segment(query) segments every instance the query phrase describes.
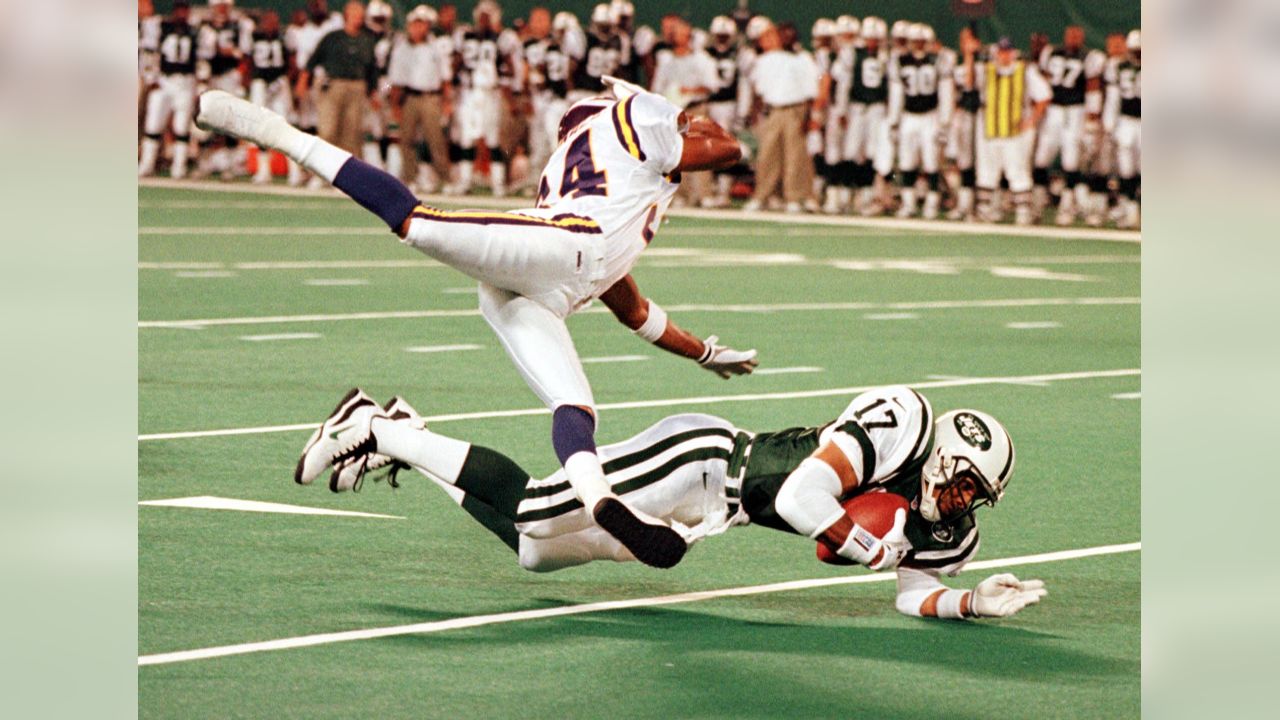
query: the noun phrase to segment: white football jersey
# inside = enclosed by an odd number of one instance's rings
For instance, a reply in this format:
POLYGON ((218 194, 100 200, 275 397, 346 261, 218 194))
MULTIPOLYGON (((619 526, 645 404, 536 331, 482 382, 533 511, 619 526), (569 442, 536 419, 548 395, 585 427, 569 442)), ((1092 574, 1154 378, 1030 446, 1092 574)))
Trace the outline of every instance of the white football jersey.
POLYGON ((577 127, 553 153, 541 176, 536 208, 525 213, 548 218, 563 214, 589 217, 597 222, 602 230, 601 248, 607 277, 597 285, 602 291, 624 277, 651 239, 678 187, 678 178, 670 177, 683 155, 683 138, 676 124, 681 110, 657 94, 642 92, 607 107, 577 127))
POLYGON ((867 392, 855 397, 836 421, 822 430, 820 438, 822 444, 831 442, 842 451, 857 475, 860 487, 880 484, 894 476, 905 465, 922 457, 927 451, 932 430, 933 418, 931 407, 925 397, 905 386, 889 386, 867 392))

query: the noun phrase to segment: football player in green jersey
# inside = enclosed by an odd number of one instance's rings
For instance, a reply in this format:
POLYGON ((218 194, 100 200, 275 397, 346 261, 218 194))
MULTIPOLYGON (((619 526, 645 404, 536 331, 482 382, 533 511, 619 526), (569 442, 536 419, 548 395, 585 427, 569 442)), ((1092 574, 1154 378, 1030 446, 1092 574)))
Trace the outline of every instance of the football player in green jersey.
MULTIPOLYGON (((737 526, 754 524, 815 539, 841 559, 877 570, 896 569, 898 580, 897 610, 908 615, 957 619, 1010 616, 1046 594, 1041 580, 1020 580, 1009 573, 992 576, 972 590, 950 589, 939 577, 957 574, 978 551, 979 535, 974 510, 1000 501, 1014 469, 1014 447, 1006 429, 993 417, 977 410, 954 410, 935 419, 929 401, 907 386, 888 386, 857 395, 837 419, 819 426, 753 434, 721 418, 702 414, 671 415, 626 441, 599 448, 605 471, 613 490, 641 511, 670 523, 690 544, 737 526), (911 512, 898 511, 892 529, 879 538, 853 522, 840 503, 865 492, 893 492, 910 502, 911 512)), ((393 398, 372 425, 373 445, 332 471, 329 487, 335 492, 360 489, 365 476, 383 478, 395 487, 399 469, 412 468, 426 476, 515 552, 522 567, 540 573, 600 560, 628 561, 634 559, 620 543, 594 523, 561 472, 535 480, 504 454, 429 430, 420 415, 402 398, 393 398)))

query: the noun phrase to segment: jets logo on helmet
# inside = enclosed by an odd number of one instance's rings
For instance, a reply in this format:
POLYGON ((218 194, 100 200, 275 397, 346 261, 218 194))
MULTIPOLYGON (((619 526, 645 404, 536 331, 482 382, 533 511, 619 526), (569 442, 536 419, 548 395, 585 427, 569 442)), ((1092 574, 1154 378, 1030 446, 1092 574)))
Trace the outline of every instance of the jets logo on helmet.
POLYGON ((933 449, 921 472, 920 514, 927 520, 949 523, 983 505, 994 505, 1000 500, 1012 474, 1014 463, 1014 447, 1006 430, 994 417, 979 411, 966 409, 948 412, 937 419, 934 425, 933 449), (946 500, 939 501, 946 494, 946 500))
POLYGON ((960 412, 955 415, 954 424, 961 437, 972 446, 984 451, 991 448, 991 435, 989 430, 980 418, 971 413, 965 412, 960 412))

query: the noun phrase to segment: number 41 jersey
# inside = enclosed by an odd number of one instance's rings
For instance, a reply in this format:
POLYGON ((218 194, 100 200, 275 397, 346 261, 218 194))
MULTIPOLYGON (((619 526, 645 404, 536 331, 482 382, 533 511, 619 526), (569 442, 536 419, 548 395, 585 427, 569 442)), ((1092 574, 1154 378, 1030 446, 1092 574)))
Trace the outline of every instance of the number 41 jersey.
POLYGON ((678 178, 670 176, 681 160, 683 139, 677 126, 680 109, 655 93, 640 92, 622 101, 612 103, 578 126, 554 151, 541 176, 536 209, 519 212, 549 218, 565 214, 593 219, 599 226, 603 239, 598 244, 605 269, 594 285, 600 293, 627 274, 638 255, 646 247, 678 187, 678 178))

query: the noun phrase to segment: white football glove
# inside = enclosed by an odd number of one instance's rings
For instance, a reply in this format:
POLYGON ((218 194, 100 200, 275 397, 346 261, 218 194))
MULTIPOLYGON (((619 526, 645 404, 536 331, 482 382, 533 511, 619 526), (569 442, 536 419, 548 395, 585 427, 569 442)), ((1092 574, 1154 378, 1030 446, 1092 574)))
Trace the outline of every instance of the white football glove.
POLYGON ((1043 581, 1037 579, 1022 581, 1010 573, 995 574, 984 580, 974 589, 971 599, 971 609, 975 615, 982 617, 1010 617, 1028 605, 1034 604, 1047 594, 1043 581))
POLYGON ((611 89, 612 93, 618 101, 622 101, 633 95, 644 92, 644 89, 639 86, 624 80, 608 75, 601 76, 602 83, 611 89))
POLYGON ((723 378, 727 379, 734 375, 750 374, 758 364, 756 357, 757 351, 753 349, 746 351, 740 351, 718 344, 718 336, 712 335, 704 341, 704 354, 697 360, 698 364, 723 378))
POLYGON ((871 533, 856 523, 844 545, 838 550, 838 554, 861 564, 874 571, 896 567, 910 550, 911 546, 904 533, 907 516, 905 510, 900 509, 895 512, 894 524, 883 538, 877 538, 871 533))

